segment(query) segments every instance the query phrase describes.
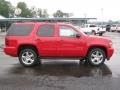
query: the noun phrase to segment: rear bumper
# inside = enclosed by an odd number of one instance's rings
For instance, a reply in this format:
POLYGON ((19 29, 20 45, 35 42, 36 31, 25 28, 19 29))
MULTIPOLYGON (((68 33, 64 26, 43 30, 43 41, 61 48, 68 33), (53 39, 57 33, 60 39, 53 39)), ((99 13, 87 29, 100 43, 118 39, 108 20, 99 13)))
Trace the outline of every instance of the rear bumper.
POLYGON ((116 30, 119 31, 120 31, 120 29, 116 30))
POLYGON ((16 57, 17 57, 17 49, 14 47, 4 47, 4 53, 11 56, 16 57))
POLYGON ((109 31, 116 31, 116 29, 112 29, 109 31))
POLYGON ((109 48, 107 51, 107 60, 111 60, 110 59, 113 54, 114 50, 113 48, 109 48))

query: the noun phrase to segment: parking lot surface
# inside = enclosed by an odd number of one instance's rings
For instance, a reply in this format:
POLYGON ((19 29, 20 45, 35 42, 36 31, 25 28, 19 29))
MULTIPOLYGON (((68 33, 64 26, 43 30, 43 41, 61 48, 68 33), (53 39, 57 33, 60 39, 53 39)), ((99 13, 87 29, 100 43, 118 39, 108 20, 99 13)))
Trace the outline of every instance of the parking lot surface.
POLYGON ((70 60, 72 61, 64 60, 42 60, 42 65, 37 66, 35 67, 27 68, 20 65, 18 59, 16 58, 11 57, 4 54, 2 48, 4 45, 4 38, 2 37, 0 37, 0 90, 120 90, 120 33, 112 32, 108 32, 104 34, 103 37, 107 37, 112 39, 113 43, 113 48, 114 46, 115 50, 114 54, 110 60, 111 61, 106 61, 105 64, 99 67, 95 67, 87 65, 83 63, 80 63, 79 65, 79 60, 70 60))

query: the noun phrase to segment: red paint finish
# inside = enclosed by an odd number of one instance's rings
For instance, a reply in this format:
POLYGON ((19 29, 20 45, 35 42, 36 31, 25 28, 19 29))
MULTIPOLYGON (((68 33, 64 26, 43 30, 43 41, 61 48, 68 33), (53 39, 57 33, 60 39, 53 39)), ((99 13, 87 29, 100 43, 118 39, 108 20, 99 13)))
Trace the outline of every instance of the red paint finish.
MULTIPOLYGON (((97 46, 103 47, 105 48, 107 57, 105 57, 109 60, 112 55, 113 55, 114 49, 108 44, 112 41, 111 40, 104 37, 90 36, 86 35, 78 30, 73 26, 69 24, 63 23, 56 23, 38 22, 32 22, 33 25, 34 23, 34 27, 32 31, 29 35, 25 36, 6 36, 5 43, 6 45, 4 49, 4 52, 8 55, 12 56, 17 57, 19 52, 18 51, 20 46, 25 45, 31 45, 35 47, 36 47, 39 56, 52 56, 72 57, 80 57, 85 58, 87 55, 89 48, 94 46, 95 47, 99 47, 97 46), (53 25, 54 27, 54 36, 52 37, 42 37, 37 35, 38 30, 41 25, 43 25, 44 24, 49 25, 53 25), (60 37, 59 34, 59 27, 60 25, 64 25, 69 27, 76 31, 80 36, 79 38, 75 37, 60 37)), ((26 23, 31 24, 31 22, 25 22, 23 23, 16 23, 18 24, 22 24, 26 23)))

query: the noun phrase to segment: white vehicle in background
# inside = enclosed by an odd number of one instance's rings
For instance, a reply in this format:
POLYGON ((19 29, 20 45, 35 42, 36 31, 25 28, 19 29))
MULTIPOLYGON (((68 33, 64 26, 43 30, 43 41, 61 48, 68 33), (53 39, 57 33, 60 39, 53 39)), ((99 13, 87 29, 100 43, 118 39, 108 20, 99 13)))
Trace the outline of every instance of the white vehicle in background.
POLYGON ((117 26, 118 25, 114 24, 112 25, 111 26, 110 31, 112 32, 117 31, 117 26))
POLYGON ((120 24, 118 24, 117 27, 117 32, 120 32, 120 24))
POLYGON ((82 31, 87 34, 93 34, 94 35, 99 34, 99 36, 102 36, 103 33, 105 33, 106 29, 101 27, 96 26, 98 25, 90 24, 84 24, 81 28, 82 31))

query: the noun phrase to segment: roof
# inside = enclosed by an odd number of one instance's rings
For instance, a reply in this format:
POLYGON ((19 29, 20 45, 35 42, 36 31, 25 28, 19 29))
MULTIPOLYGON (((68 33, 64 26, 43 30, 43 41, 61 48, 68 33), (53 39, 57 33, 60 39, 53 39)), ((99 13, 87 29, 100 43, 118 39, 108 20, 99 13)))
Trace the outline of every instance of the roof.
POLYGON ((69 21, 76 20, 74 21, 84 20, 97 19, 95 18, 2 18, 4 19, 0 19, 0 22, 7 21, 69 21))

